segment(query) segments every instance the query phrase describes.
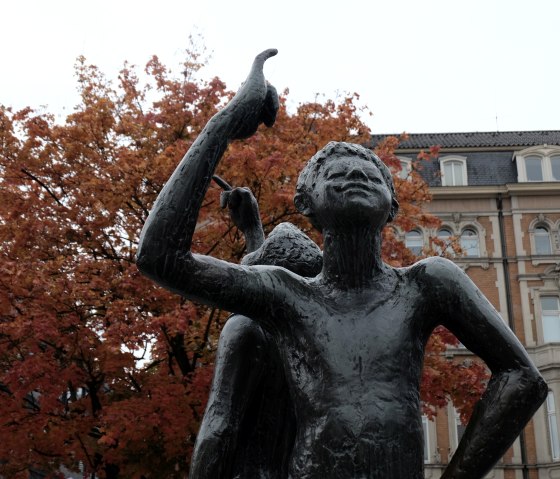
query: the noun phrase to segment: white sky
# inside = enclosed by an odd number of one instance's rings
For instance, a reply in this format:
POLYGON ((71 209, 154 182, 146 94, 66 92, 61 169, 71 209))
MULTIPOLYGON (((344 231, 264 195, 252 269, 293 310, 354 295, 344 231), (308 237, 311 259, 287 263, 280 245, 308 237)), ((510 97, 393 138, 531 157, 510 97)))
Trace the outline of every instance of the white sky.
POLYGON ((279 48, 279 55, 267 61, 265 75, 280 91, 289 86, 293 102, 312 100, 317 92, 334 98, 339 92, 358 92, 374 116, 366 120, 374 133, 475 131, 560 129, 560 44, 559 35, 560 1, 554 0, 298 0, 261 1, 247 0, 152 0, 9 0, 2 2, 0 30, 0 104, 16 107, 47 105, 48 110, 61 115, 71 111, 77 100, 73 67, 77 56, 83 55, 113 79, 125 60, 143 67, 153 53, 158 55, 169 67, 178 68, 190 33, 200 33, 212 56, 206 71, 207 76, 219 75, 234 90, 243 81, 254 55, 267 47, 279 48))

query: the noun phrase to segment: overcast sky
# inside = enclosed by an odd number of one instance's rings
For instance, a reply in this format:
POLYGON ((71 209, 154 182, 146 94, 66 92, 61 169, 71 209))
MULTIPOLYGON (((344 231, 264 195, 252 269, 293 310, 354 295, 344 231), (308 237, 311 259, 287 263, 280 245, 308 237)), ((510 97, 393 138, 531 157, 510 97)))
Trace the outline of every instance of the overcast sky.
POLYGON ((270 47, 279 48, 279 55, 266 62, 265 75, 280 90, 289 87, 293 103, 312 100, 317 92, 332 98, 344 92, 357 92, 374 115, 366 120, 374 133, 533 130, 560 129, 560 27, 560 0, 344 0, 300 1, 206 0, 152 0, 14 0, 2 2, 0 34, 1 55, 0 104, 16 107, 47 105, 48 110, 60 115, 70 112, 77 101, 73 65, 80 54, 101 68, 109 78, 114 78, 125 60, 142 67, 154 53, 174 69, 180 64, 191 33, 202 35, 211 57, 205 75, 221 77, 231 89, 236 89, 245 77, 255 53, 270 47))

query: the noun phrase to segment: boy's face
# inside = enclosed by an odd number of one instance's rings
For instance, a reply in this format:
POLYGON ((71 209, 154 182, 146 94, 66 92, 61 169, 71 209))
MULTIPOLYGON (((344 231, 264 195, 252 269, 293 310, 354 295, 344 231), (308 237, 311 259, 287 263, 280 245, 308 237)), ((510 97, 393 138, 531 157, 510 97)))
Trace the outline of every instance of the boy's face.
POLYGON ((323 227, 347 224, 355 226, 357 222, 367 225, 377 225, 382 226, 386 223, 390 213, 392 197, 382 174, 373 162, 353 155, 326 159, 316 176, 314 188, 310 195, 310 205, 311 212, 318 223, 323 227))

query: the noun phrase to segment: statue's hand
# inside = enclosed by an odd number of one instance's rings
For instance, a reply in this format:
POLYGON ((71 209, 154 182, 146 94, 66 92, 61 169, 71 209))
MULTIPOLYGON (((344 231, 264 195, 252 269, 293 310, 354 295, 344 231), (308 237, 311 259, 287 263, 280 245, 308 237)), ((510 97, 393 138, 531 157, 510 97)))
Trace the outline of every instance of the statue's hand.
POLYGON ((263 52, 256 57, 248 77, 232 100, 223 110, 223 114, 227 115, 230 127, 229 139, 244 139, 253 135, 262 122, 269 127, 274 124, 279 106, 279 102, 276 89, 265 80, 263 72, 264 61, 277 54, 277 49, 270 49, 263 52))
POLYGON ((256 228, 261 228, 261 224, 258 205, 257 201, 249 188, 243 187, 237 187, 221 193, 221 202, 222 207, 228 207, 230 216, 233 222, 243 233, 247 233, 256 228))

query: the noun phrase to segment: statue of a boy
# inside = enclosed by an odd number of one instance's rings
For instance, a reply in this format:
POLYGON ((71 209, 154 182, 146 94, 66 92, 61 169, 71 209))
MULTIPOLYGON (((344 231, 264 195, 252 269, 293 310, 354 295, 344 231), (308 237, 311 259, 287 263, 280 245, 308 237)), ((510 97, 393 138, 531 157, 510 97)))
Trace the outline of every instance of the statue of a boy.
POLYGON ((300 175, 295 198, 296 207, 321 230, 324 238, 323 269, 318 276, 308 279, 276 266, 242 266, 190 253, 190 244, 201 204, 216 166, 230 141, 251 136, 262 122, 271 127, 278 104, 274 89, 263 79, 262 64, 277 51, 269 49, 256 57, 250 75, 231 102, 211 119, 162 190, 143 229, 138 254, 138 268, 156 282, 188 298, 250 317, 268 330, 278 346, 295 410, 297 430, 287 476, 294 479, 372 478, 377 479, 419 479, 423 477, 423 450, 419 388, 425 343, 436 325, 445 325, 466 346, 485 361, 493 374, 486 391, 477 405, 458 448, 442 478, 481 479, 501 457, 545 398, 548 389, 522 346, 479 290, 457 266, 443 258, 429 258, 402 270, 390 267, 381 260, 381 232, 386 223, 394 218, 399 208, 389 171, 374 153, 357 145, 331 143, 313 157, 300 175))

